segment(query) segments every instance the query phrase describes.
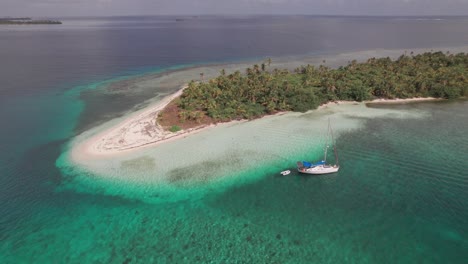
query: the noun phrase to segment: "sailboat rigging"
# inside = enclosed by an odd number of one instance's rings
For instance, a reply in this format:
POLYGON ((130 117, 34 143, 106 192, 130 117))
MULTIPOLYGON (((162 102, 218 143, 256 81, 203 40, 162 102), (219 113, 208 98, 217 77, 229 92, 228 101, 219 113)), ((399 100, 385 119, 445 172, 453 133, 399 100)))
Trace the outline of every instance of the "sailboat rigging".
POLYGON ((334 173, 338 171, 340 166, 339 165, 338 152, 336 146, 334 142, 333 132, 329 119, 328 121, 328 126, 327 141, 325 145, 324 156, 323 160, 315 163, 305 162, 307 161, 297 162, 297 166, 298 172, 306 174, 314 174, 314 175, 334 173), (335 165, 327 164, 327 157, 329 145, 330 137, 333 144, 335 160, 335 165))

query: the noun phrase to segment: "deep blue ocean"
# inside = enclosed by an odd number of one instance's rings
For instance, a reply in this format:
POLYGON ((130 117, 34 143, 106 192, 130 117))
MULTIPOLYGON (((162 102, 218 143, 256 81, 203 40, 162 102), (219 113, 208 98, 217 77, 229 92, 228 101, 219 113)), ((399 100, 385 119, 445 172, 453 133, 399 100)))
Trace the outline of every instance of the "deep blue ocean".
POLYGON ((187 204, 152 205, 120 197, 69 191, 56 191, 63 181, 63 176, 55 164, 65 145, 77 134, 94 125, 120 115, 138 105, 154 92, 103 95, 96 92, 102 84, 149 74, 157 74, 207 64, 219 64, 291 56, 318 56, 376 49, 404 49, 429 48, 435 50, 468 45, 468 17, 382 17, 250 16, 229 17, 213 16, 120 17, 61 18, 64 25, 0 26, 0 263, 311 263, 465 263, 468 258, 468 167, 467 160, 468 104, 464 101, 422 104, 416 108, 433 109, 432 121, 443 122, 444 127, 428 120, 408 126, 402 121, 376 120, 365 127, 372 136, 381 133, 389 138, 413 140, 411 144, 391 140, 380 149, 373 149, 375 156, 368 156, 367 145, 352 143, 367 140, 379 141, 378 137, 361 138, 364 133, 350 133, 343 138, 350 142, 343 155, 358 158, 346 184, 357 189, 322 186, 321 192, 304 197, 313 181, 296 181, 286 190, 278 183, 265 179, 253 185, 237 187, 218 197, 208 196, 203 208, 187 204), (367 162, 379 158, 388 162, 388 166, 374 178, 358 177, 382 168, 366 167, 367 162), (309 217, 324 221, 312 230, 301 220, 294 218, 294 206, 309 217), (255 207, 243 208, 242 198, 263 197, 259 193, 273 196, 256 203, 255 207), (423 158, 410 164, 400 161, 409 157, 394 151, 399 147, 423 158), (423 142, 435 141, 434 145, 416 144, 418 139, 411 134, 422 129, 426 132, 418 138, 423 142), (166 212, 167 223, 154 222, 161 210, 166 212), (295 225, 287 227, 279 223, 282 213, 289 214, 283 221, 295 225), (428 176, 409 181, 404 178, 419 173, 428 176), (259 207, 271 212, 272 220, 259 213, 259 207), (337 228, 328 236, 320 232, 320 228, 337 228), (409 166, 411 173, 400 174, 399 167, 409 166), (196 232, 211 229, 209 237, 196 232), (228 223, 224 227, 215 226, 220 222, 228 223), (192 224, 184 224, 187 219, 194 219, 192 224), (385 217, 392 220, 380 225, 385 217), (425 160, 432 162, 427 168, 424 164, 425 160), (246 233, 251 227, 253 236, 246 233), (266 233, 271 231, 271 242, 266 233), (355 200, 348 200, 351 193, 355 200))

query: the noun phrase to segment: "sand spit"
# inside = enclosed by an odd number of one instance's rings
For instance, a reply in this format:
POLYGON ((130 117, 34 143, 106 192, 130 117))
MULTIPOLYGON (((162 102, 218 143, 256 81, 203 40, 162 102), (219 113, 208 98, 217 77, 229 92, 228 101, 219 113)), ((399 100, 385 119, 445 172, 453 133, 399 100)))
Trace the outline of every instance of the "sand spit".
POLYGON ((188 133, 194 133, 202 128, 200 127, 174 133, 166 131, 156 122, 156 118, 159 112, 171 101, 181 95, 186 86, 184 86, 175 93, 148 107, 140 111, 135 113, 120 123, 113 127, 95 135, 78 144, 72 152, 72 156, 83 158, 91 158, 97 156, 108 155, 112 155, 162 141, 174 139, 188 133))
MULTIPOLYGON (((183 90, 186 86, 180 89, 180 90, 157 103, 142 110, 142 111, 131 116, 119 124, 94 136, 75 146, 72 152, 72 156, 77 157, 81 160, 102 156, 110 156, 125 152, 134 151, 142 148, 186 137, 212 127, 218 126, 218 124, 206 125, 176 132, 165 131, 157 122, 156 118, 159 112, 171 101, 182 94, 183 90)), ((362 102, 368 104, 394 104, 441 100, 437 98, 429 97, 425 98, 389 99, 378 99, 362 102)), ((319 110, 335 105, 360 104, 359 102, 353 101, 335 101, 319 106, 319 110)), ((232 121, 220 125, 228 125, 241 122, 246 122, 246 119, 241 121, 232 121)), ((279 113, 280 115, 285 113, 279 113)))
MULTIPOLYGON (((71 152, 72 158, 78 158, 78 160, 88 160, 94 158, 107 157, 126 152, 138 150, 145 147, 186 137, 212 127, 228 125, 232 122, 213 125, 206 125, 174 133, 164 130, 156 121, 157 114, 172 100, 182 94, 182 87, 178 91, 160 101, 153 104, 140 111, 131 114, 120 123, 82 140, 73 146, 71 152)), ((387 56, 395 58, 409 50, 377 50, 343 53, 332 56, 310 56, 275 58, 271 68, 280 68, 293 69, 302 65, 313 64, 319 64, 326 60, 326 65, 333 67, 344 64, 351 59, 365 60, 371 57, 383 57, 387 56)), ((251 64, 245 62, 236 64, 208 65, 187 69, 159 77, 155 77, 160 83, 151 83, 150 87, 167 85, 163 82, 180 78, 178 86, 196 78, 203 71, 207 78, 213 78, 218 75, 219 70, 226 69, 228 73, 244 69, 251 64)), ((389 99, 378 99, 362 103, 368 104, 383 104, 406 103, 434 100, 439 99, 429 97, 427 98, 389 99)), ((332 105, 357 104, 358 102, 337 101, 321 105, 319 109, 327 108, 332 105)), ((453 53, 466 52, 468 46, 452 48, 437 48, 437 50, 449 50, 453 53)), ((411 49, 416 54, 433 50, 431 49, 411 49)))

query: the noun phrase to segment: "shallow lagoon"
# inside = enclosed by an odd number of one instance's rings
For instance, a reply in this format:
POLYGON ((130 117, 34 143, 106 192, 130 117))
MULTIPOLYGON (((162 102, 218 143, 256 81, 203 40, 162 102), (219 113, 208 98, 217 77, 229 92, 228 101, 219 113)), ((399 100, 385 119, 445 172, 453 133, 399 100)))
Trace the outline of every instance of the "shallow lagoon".
MULTIPOLYGON (((216 75, 222 67, 230 71, 263 61, 264 57, 312 52, 310 56, 273 58, 273 66, 292 68, 302 64, 325 62, 332 67, 353 59, 361 60, 373 56, 399 56, 405 50, 381 50, 374 47, 398 48, 429 47, 457 46, 466 44, 466 20, 421 22, 405 22, 364 20, 348 21, 334 28, 336 34, 329 33, 329 18, 316 29, 316 18, 299 28, 296 19, 290 20, 281 38, 273 43, 267 34, 255 34, 269 29, 263 24, 248 32, 241 24, 229 38, 238 40, 266 35, 256 42, 240 41, 234 50, 228 50, 199 32, 217 37, 218 27, 194 27, 186 29, 190 40, 172 50, 163 49, 165 42, 158 42, 159 34, 174 31, 150 28, 152 40, 143 28, 123 30, 104 21, 105 26, 79 26, 57 30, 23 28, 19 31, 2 30, 2 56, 14 66, 2 70, 2 79, 0 113, 6 125, 2 127, 0 162, 1 178, 0 263, 110 263, 254 262, 259 263, 337 262, 376 263, 463 263, 468 256, 466 148, 467 116, 467 102, 428 103, 381 107, 385 109, 364 110, 359 105, 353 115, 366 112, 371 116, 357 118, 325 111, 281 116, 214 129, 113 161, 97 161, 86 166, 76 166, 67 160, 68 150, 81 139, 120 120, 130 113, 155 102, 203 72, 206 78, 216 75), (280 176, 278 171, 293 167, 297 160, 319 158, 326 128, 322 125, 330 114, 337 132, 342 168, 338 174, 324 177, 280 176), (263 57, 243 64, 193 66, 202 62, 254 57, 263 57), (136 40, 129 47, 127 35, 130 30, 136 40), (362 49, 368 51, 343 53, 335 56, 323 55, 362 49), (386 34, 368 34, 362 27, 386 34), (350 38, 341 32, 366 36, 350 38), (34 66, 23 68, 31 62, 31 54, 35 57, 34 66), (193 53, 185 53, 194 47, 203 49, 193 53), (322 31, 328 34, 314 34, 309 31, 322 31), (183 67, 192 71, 174 71, 183 67), (200 147, 188 151, 186 146, 200 147), (348 25, 361 31, 348 30, 348 25), (392 31, 380 30, 382 25, 392 31)), ((170 43, 173 38, 160 38, 170 43)), ((466 52, 466 46, 457 49, 466 52)))
POLYGON ((467 131, 466 117, 467 101, 384 106, 368 109, 361 105, 348 105, 366 116, 353 117, 336 113, 332 115, 337 132, 342 167, 338 174, 315 177, 297 175, 281 176, 277 172, 307 155, 312 158, 320 157, 321 149, 310 151, 322 141, 321 137, 308 137, 312 133, 323 134, 322 123, 333 110, 328 109, 318 112, 270 117, 261 120, 217 128, 147 150, 143 153, 110 163, 100 161, 93 165, 103 169, 104 174, 85 174, 73 167, 62 167, 66 174, 60 194, 63 200, 53 202, 54 206, 36 209, 41 212, 28 220, 17 223, 18 231, 10 234, 4 248, 10 249, 6 259, 49 260, 116 262, 230 262, 291 263, 315 261, 325 263, 334 263, 342 261, 361 263, 428 262, 462 263, 466 254, 468 231, 466 227, 467 212, 466 173, 468 166, 464 154, 467 144, 463 131, 467 131), (171 182, 163 177, 165 189, 151 183, 161 175, 142 172, 126 174, 121 171, 132 171, 134 166, 147 166, 151 157, 157 165, 158 147, 173 154, 172 160, 183 154, 185 160, 164 164, 167 169, 180 166, 179 175, 189 174, 191 178, 177 178, 171 182), (229 135, 229 131, 235 131, 238 136, 222 150, 207 145, 206 158, 193 151, 179 152, 184 145, 218 141, 229 135), (196 163, 220 154, 214 163, 207 164, 232 177, 213 182, 213 170, 203 171, 196 163), (225 149, 244 150, 245 155, 233 154, 225 149), (140 175, 148 184, 136 185, 131 183, 141 182, 140 175), (133 182, 120 183, 124 176, 133 182), (54 252, 68 252, 65 257, 54 252), (104 176, 114 176, 109 179, 99 180, 104 176), (193 184, 192 177, 198 178, 193 184))
MULTIPOLYGON (((123 116, 83 133, 68 144, 57 163, 64 178, 57 189, 58 193, 80 195, 86 202, 75 211, 69 213, 76 230, 84 230, 73 246, 65 246, 61 251, 76 251, 75 260, 155 262, 209 262, 222 263, 235 261, 285 263, 309 262, 334 263, 342 261, 361 263, 430 262, 462 263, 468 248, 466 221, 468 214, 466 186, 468 179, 465 172, 468 168, 464 153, 468 145, 464 132, 468 129, 466 121, 467 101, 390 105, 341 104, 305 113, 288 113, 252 121, 220 125, 187 137, 116 157, 78 163, 69 159, 69 150, 88 137, 122 120, 123 116), (303 176, 295 172, 285 177, 278 172, 286 168, 293 168, 297 160, 315 160, 321 158, 328 117, 332 120, 340 155, 341 168, 338 174, 317 177, 303 176)), ((53 227, 50 234, 63 232, 53 227)), ((174 78, 173 84, 180 82, 181 78, 174 78)), ((193 77, 200 70, 192 69, 193 77)))

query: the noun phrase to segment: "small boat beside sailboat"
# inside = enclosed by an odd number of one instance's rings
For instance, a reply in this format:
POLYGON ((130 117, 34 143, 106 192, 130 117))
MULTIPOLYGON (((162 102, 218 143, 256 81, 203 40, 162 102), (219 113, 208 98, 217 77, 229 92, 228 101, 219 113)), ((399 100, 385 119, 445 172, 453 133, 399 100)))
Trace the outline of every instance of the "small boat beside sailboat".
POLYGON ((338 158, 338 154, 336 146, 334 143, 333 131, 329 120, 328 125, 328 131, 327 140, 324 151, 324 157, 321 161, 313 163, 305 161, 297 161, 297 169, 299 173, 316 175, 327 174, 338 172, 339 168, 340 168, 338 158), (333 144, 334 155, 335 157, 335 164, 331 164, 327 163, 328 150, 330 147, 329 145, 330 137, 333 144))

